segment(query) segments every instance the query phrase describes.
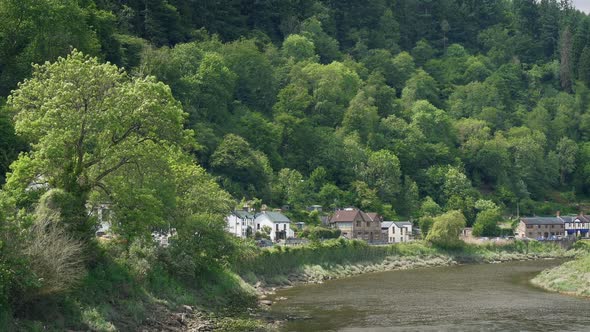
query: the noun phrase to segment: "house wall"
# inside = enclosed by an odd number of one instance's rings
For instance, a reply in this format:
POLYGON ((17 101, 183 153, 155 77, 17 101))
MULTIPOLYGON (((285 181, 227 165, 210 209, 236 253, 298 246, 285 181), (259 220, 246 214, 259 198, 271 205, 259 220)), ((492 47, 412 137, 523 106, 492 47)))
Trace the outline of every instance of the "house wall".
POLYGON ((361 214, 357 214, 352 224, 352 228, 351 232, 352 234, 350 238, 359 239, 364 240, 369 242, 374 241, 381 241, 381 224, 379 220, 371 221, 364 221, 360 215, 361 214))
POLYGON ((265 225, 271 228, 270 237, 272 241, 277 241, 277 227, 279 231, 286 231, 286 238, 290 238, 294 237, 294 231, 290 227, 290 223, 275 223, 267 218, 262 218, 258 220, 256 227, 258 227, 261 232, 265 225))
POLYGON ((393 224, 389 229, 388 242, 393 243, 408 242, 412 233, 412 231, 411 226, 403 227, 398 227, 397 225, 393 224))
POLYGON ((226 231, 236 236, 241 237, 242 233, 242 220, 233 214, 227 217, 226 218, 226 231))
POLYGON ((564 236, 565 232, 565 224, 538 225, 540 224, 526 224, 521 220, 517 229, 517 233, 519 237, 525 237, 535 239, 541 237, 560 236, 564 236))
POLYGON ((576 218, 573 222, 569 222, 565 223, 565 230, 568 235, 580 236, 588 239, 589 235, 590 223, 583 221, 578 218, 576 218))
POLYGON ((226 230, 230 233, 236 236, 244 238, 247 236, 247 229, 249 225, 252 229, 253 234, 256 231, 253 219, 247 218, 242 219, 237 216, 233 214, 226 218, 226 230))

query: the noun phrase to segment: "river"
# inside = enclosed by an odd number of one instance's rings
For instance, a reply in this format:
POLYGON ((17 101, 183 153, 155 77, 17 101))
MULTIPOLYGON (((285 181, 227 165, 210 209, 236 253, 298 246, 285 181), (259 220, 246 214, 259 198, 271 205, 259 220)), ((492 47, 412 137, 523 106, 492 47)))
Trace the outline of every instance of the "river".
POLYGON ((590 300, 547 292, 530 285, 529 280, 538 272, 564 262, 560 260, 540 260, 535 261, 469 265, 376 273, 325 282, 324 284, 299 286, 277 292, 273 299, 288 298, 277 302, 269 309, 272 315, 279 318, 289 318, 282 331, 590 331, 590 300))

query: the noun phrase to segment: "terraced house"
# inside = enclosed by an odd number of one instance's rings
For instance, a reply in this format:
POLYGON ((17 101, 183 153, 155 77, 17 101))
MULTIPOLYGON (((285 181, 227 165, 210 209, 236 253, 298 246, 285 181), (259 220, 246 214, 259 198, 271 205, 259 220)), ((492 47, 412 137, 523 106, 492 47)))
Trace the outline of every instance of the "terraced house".
POLYGON ((520 222, 516 230, 517 236, 522 238, 541 239, 551 239, 565 236, 565 220, 560 215, 553 217, 525 217, 520 219, 520 222))
POLYGON ((571 236, 585 238, 589 238, 590 230, 590 217, 583 214, 577 216, 564 218, 565 222, 565 230, 568 236, 571 236))
POLYGON ((355 208, 347 208, 335 211, 329 221, 330 226, 341 230, 343 236, 349 239, 361 239, 370 242, 377 242, 381 241, 381 225, 382 217, 375 213, 367 213, 355 208))

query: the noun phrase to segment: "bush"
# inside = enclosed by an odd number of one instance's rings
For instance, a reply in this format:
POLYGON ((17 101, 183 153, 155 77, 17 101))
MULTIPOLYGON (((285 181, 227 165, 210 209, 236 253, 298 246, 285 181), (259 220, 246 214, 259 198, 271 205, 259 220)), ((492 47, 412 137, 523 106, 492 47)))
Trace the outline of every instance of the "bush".
POLYGON ((312 240, 329 239, 335 239, 340 237, 341 233, 341 229, 335 229, 320 227, 310 227, 312 228, 307 228, 299 235, 303 238, 308 238, 312 240))
POLYGON ((434 222, 426 240, 439 247, 452 249, 461 247, 464 243, 458 238, 466 224, 465 218, 461 212, 457 210, 454 211, 451 211, 434 218, 434 222))
POLYGON ((30 229, 23 252, 30 264, 30 268, 40 283, 38 288, 33 296, 40 295, 47 295, 61 292, 69 290, 81 280, 85 274, 85 270, 83 256, 83 247, 80 242, 71 238, 59 225, 46 219, 40 219, 30 229))
POLYGON ((131 272, 136 281, 143 282, 147 277, 156 263, 157 257, 157 248, 155 243, 146 241, 141 239, 136 239, 131 244, 127 250, 122 253, 118 260, 123 265, 131 272))

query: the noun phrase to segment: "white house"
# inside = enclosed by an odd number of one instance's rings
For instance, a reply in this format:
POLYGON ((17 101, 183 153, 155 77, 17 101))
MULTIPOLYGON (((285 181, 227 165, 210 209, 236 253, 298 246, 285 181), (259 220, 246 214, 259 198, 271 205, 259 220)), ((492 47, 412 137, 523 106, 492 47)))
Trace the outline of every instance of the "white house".
POLYGON ((230 215, 226 217, 226 230, 236 236, 244 238, 248 236, 248 234, 252 234, 256 231, 255 228, 255 215, 247 211, 233 211, 230 215), (248 228, 251 228, 249 233, 248 228))
POLYGON ((262 232, 265 226, 271 227, 270 236, 271 240, 276 241, 280 240, 294 237, 294 231, 290 227, 291 222, 289 218, 279 212, 264 211, 256 215, 255 221, 256 227, 255 231, 259 231, 262 232))
POLYGON ((382 237, 386 242, 390 243, 394 243, 407 242, 411 240, 412 230, 412 223, 408 221, 393 222, 391 221, 386 221, 381 223, 382 237))

